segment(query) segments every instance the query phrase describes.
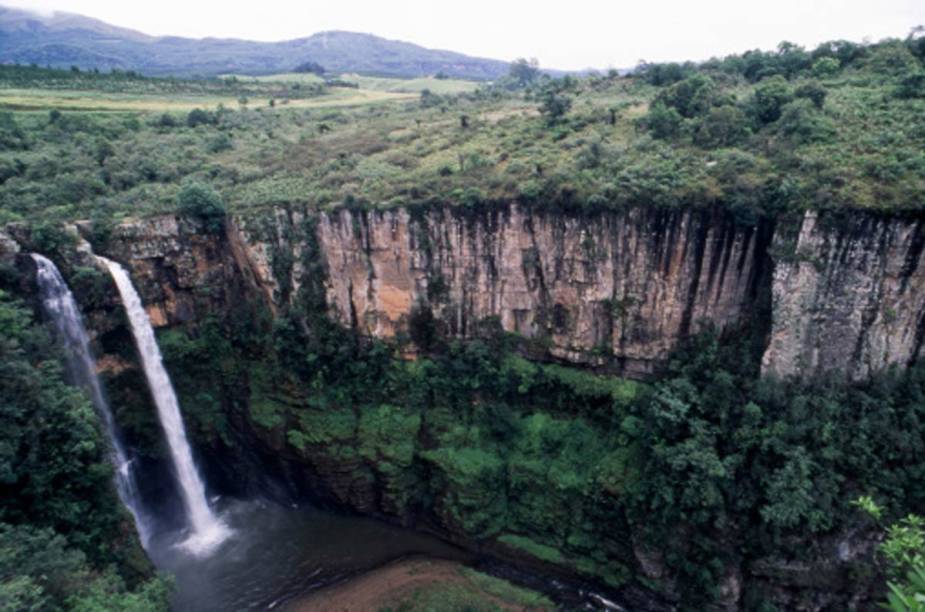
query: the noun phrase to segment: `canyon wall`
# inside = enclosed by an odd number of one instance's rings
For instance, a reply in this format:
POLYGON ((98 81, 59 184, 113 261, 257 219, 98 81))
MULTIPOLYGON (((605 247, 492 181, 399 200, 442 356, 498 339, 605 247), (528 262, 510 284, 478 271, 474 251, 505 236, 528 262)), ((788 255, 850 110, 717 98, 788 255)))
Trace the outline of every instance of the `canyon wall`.
POLYGON ((851 380, 861 380, 892 365, 904 367, 920 357, 925 333, 925 263, 922 256, 925 245, 925 230, 921 216, 889 218, 870 214, 832 215, 825 217, 809 211, 795 230, 778 232, 771 251, 774 256, 772 329, 762 365, 763 372, 783 376, 810 376, 834 371, 842 372, 851 380))
POLYGON ((421 213, 402 209, 366 212, 343 210, 310 215, 298 210, 278 209, 229 221, 224 235, 205 235, 194 222, 167 216, 119 225, 107 251, 130 266, 156 325, 183 322, 193 316, 192 303, 211 291, 216 307, 246 292, 263 300, 275 312, 297 300, 307 274, 320 274, 330 316, 366 335, 385 338, 414 336, 415 319, 428 318, 445 337, 473 337, 489 319, 524 338, 542 355, 578 365, 604 368, 634 377, 649 377, 683 338, 710 324, 721 330, 756 325, 770 328, 762 368, 768 374, 807 377, 838 369, 856 381, 891 365, 906 365, 919 357, 925 330, 925 229, 920 218, 888 218, 862 213, 818 217, 814 212, 789 222, 744 227, 719 210, 633 210, 582 217, 534 213, 515 205, 474 215, 443 207, 421 213), (321 259, 310 272, 306 256, 321 259))
POLYGON ((413 218, 406 209, 369 213, 335 212, 318 219, 318 241, 327 265, 327 297, 334 313, 343 324, 356 326, 362 333, 385 338, 408 332, 415 311, 424 311, 436 318, 443 333, 454 338, 475 335, 479 322, 493 317, 506 330, 537 342, 554 358, 583 365, 619 365, 619 371, 632 376, 649 375, 683 337, 713 322, 720 330, 744 320, 754 309, 759 281, 764 273, 767 230, 737 227, 729 217, 715 211, 659 211, 636 209, 623 214, 603 214, 588 218, 530 213, 516 205, 503 210, 469 217, 444 208, 413 218))

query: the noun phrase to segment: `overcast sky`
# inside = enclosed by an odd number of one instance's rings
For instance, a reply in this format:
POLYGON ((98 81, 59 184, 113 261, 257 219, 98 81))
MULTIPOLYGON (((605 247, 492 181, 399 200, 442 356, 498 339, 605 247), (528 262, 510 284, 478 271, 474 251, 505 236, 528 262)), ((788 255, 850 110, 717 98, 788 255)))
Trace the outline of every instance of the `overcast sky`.
POLYGON ((542 66, 564 69, 630 67, 639 61, 697 60, 757 48, 770 49, 783 39, 809 46, 831 39, 863 40, 906 36, 913 26, 925 23, 925 0, 663 0, 616 1, 612 0, 456 0, 452 2, 441 0, 262 0, 238 3, 233 0, 0 0, 0 4, 43 10, 61 10, 91 16, 113 24, 157 35, 234 37, 270 41, 298 38, 320 31, 336 29, 365 32, 428 46, 505 60, 522 56, 538 58, 542 66))

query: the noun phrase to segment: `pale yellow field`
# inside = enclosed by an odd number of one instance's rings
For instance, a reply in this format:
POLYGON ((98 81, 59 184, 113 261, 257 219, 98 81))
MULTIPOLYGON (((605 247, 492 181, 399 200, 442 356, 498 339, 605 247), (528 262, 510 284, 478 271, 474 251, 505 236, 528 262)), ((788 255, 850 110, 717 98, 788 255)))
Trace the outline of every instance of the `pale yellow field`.
MULTIPOLYGON (((96 92, 57 90, 20 89, 0 89, 0 109, 30 111, 42 111, 54 109, 65 111, 120 111, 151 112, 188 111, 194 108, 214 108, 221 104, 231 109, 239 108, 238 98, 206 95, 179 95, 103 94, 96 92)), ((336 107, 381 103, 413 99, 416 94, 363 90, 348 88, 333 88, 329 93, 319 97, 291 100, 284 104, 282 100, 276 99, 277 108, 303 108, 336 107)), ((250 98, 246 108, 269 108, 269 98, 250 98)))
MULTIPOLYGON (((436 94, 455 94, 475 91, 479 86, 480 82, 457 79, 438 79, 431 77, 408 79, 363 76, 355 74, 343 74, 336 77, 341 80, 358 84, 361 90, 381 91, 395 93, 419 93, 426 89, 436 94)), ((239 82, 282 83, 291 83, 314 84, 321 83, 325 80, 313 74, 297 73, 283 73, 271 75, 259 76, 224 75, 236 77, 239 82)))
POLYGON ((480 83, 472 81, 453 79, 438 79, 430 77, 425 77, 413 79, 400 79, 371 77, 347 74, 340 77, 344 80, 358 83, 361 90, 372 90, 399 93, 419 93, 426 89, 435 94, 455 94, 475 91, 479 87, 480 83))

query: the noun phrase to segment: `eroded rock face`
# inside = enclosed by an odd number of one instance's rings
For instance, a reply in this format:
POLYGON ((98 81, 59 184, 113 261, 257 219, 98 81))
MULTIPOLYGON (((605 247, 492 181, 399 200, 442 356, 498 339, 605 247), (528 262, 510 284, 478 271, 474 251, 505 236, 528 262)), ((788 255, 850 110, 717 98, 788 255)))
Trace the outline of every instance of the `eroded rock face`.
POLYGON ((925 228, 922 220, 850 213, 835 219, 808 214, 789 227, 741 227, 729 215, 713 210, 665 211, 641 208, 582 217, 536 213, 514 205, 473 215, 445 207, 415 214, 406 209, 366 212, 344 210, 316 213, 281 208, 229 221, 225 234, 205 235, 194 222, 166 216, 120 225, 109 253, 129 266, 155 325, 181 324, 203 309, 203 294, 211 294, 209 305, 220 308, 246 293, 277 311, 297 301, 308 274, 320 276, 330 316, 366 335, 383 338, 408 335, 418 314, 433 315, 439 331, 451 337, 473 337, 484 320, 495 319, 503 329, 533 340, 541 350, 558 359, 580 365, 609 368, 634 378, 651 375, 683 338, 711 324, 722 330, 741 324, 763 324, 765 295, 771 294, 772 327, 763 361, 763 372, 804 378, 835 370, 856 381, 891 365, 905 366, 919 357, 925 333, 925 228))
POLYGON ((470 217, 445 208, 414 219, 407 210, 367 213, 339 212, 321 215, 316 232, 328 269, 327 300, 338 320, 379 338, 407 333, 414 310, 430 310, 449 336, 473 336, 479 322, 495 316, 504 330, 541 341, 553 356, 569 362, 594 365, 618 364, 627 375, 648 375, 684 337, 711 323, 721 330, 750 316, 756 302, 758 283, 762 275, 767 229, 739 227, 728 216, 712 211, 660 211, 636 209, 623 214, 603 214, 583 219, 569 216, 532 214, 515 205, 501 211, 470 217))
POLYGON ((860 380, 891 365, 904 367, 919 357, 925 332, 925 229, 922 218, 886 218, 861 213, 827 218, 808 212, 796 232, 778 232, 772 249, 775 265, 773 280, 773 326, 762 366, 764 372, 784 376, 807 377, 832 371, 843 372, 851 380, 860 380))
POLYGON ((231 306, 244 297, 243 292, 249 292, 254 286, 245 286, 248 279, 252 279, 238 261, 226 235, 205 233, 197 222, 170 215, 125 223, 117 227, 105 254, 128 267, 154 327, 162 327, 185 322, 208 314, 210 308, 218 311, 231 306))

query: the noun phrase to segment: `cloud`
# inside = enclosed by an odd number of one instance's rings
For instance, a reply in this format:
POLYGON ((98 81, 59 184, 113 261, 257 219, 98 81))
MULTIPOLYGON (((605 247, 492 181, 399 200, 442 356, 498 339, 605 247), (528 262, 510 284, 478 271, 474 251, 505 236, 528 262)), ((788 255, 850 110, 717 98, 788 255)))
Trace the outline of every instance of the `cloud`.
POLYGON ((4 0, 0 5, 19 9, 23 9, 42 17, 52 17, 56 11, 55 7, 58 3, 51 0, 4 0))

